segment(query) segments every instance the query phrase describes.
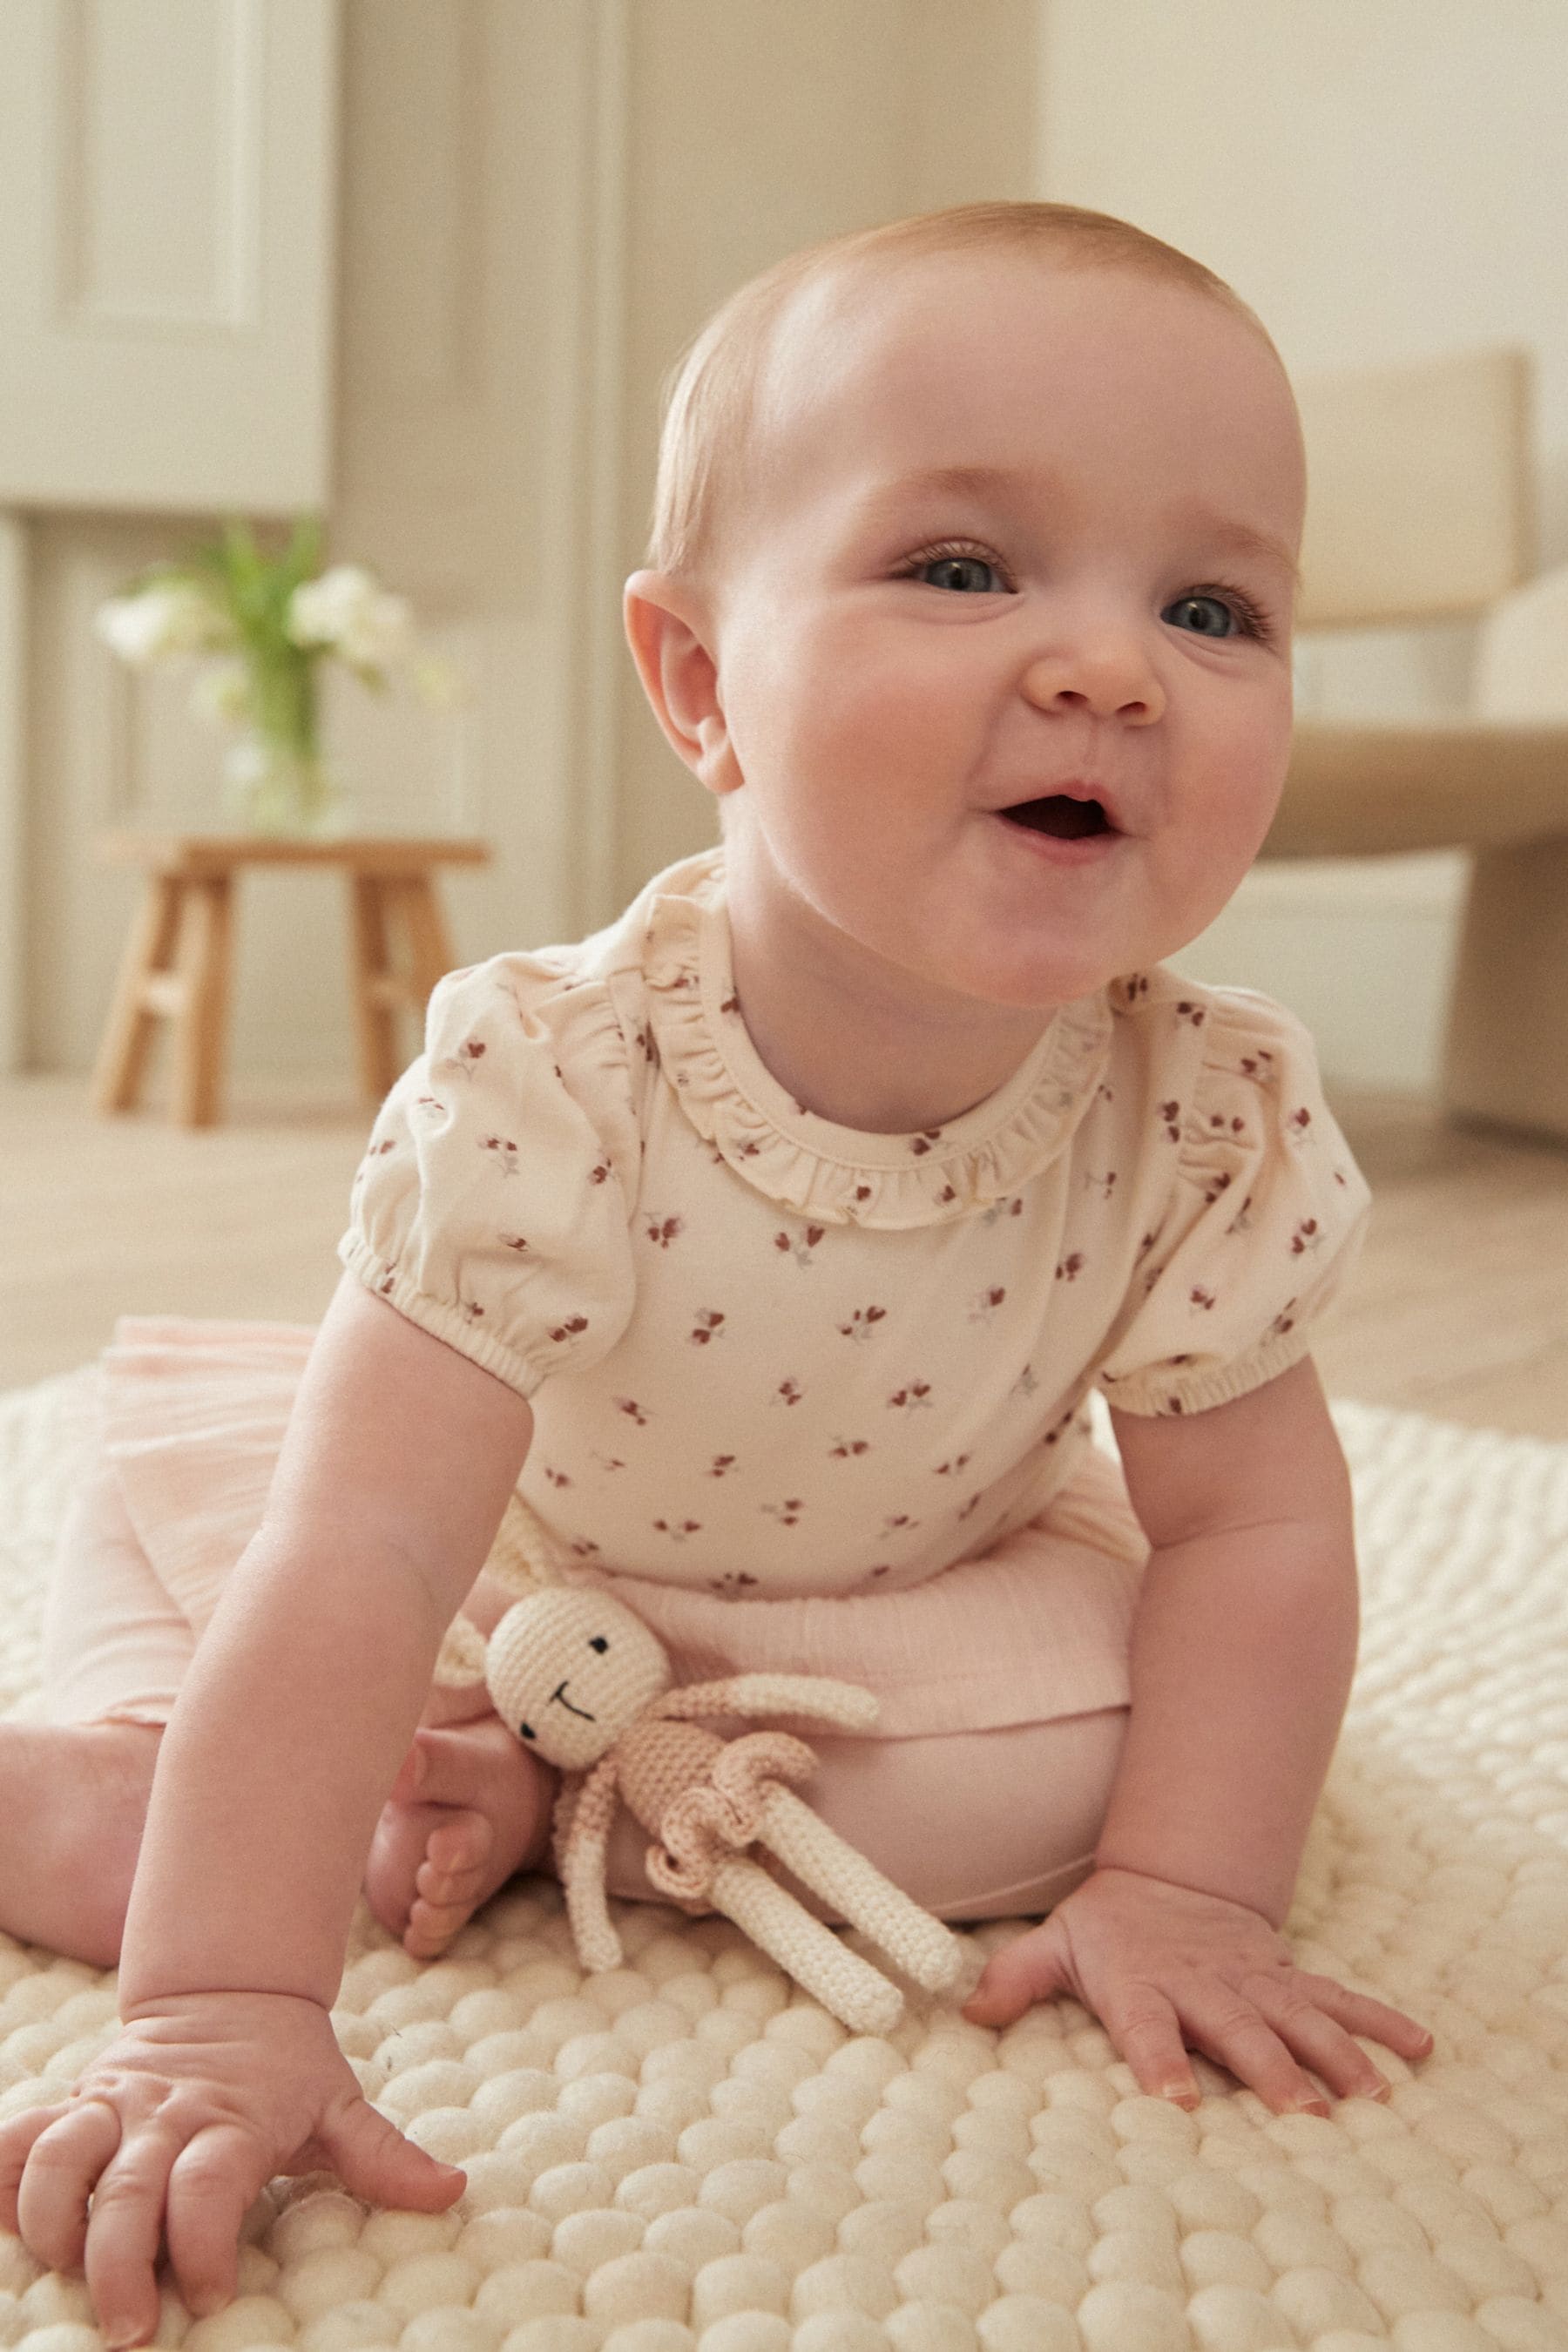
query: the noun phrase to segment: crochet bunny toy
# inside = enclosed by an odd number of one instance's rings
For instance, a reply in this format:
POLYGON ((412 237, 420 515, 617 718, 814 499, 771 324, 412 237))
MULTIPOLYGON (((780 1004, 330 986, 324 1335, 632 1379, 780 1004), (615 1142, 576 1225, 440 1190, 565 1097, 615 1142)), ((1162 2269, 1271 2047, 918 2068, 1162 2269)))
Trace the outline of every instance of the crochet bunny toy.
POLYGON ((951 1988, 965 1964, 964 1946, 833 1832, 786 1784, 809 1775, 816 1759, 804 1741, 776 1728, 724 1740, 692 1718, 781 1714, 864 1730, 878 1710, 871 1692, 825 1677, 755 1673, 673 1689, 665 1649, 634 1612, 599 1588, 542 1581, 525 1535, 530 1516, 514 1496, 487 1570, 506 1589, 525 1591, 488 1641, 461 1617, 449 1629, 437 1670, 442 1682, 485 1680, 501 1720, 563 1775, 554 1819, 554 1856, 581 1960, 593 1973, 619 1967, 623 1949, 608 1913, 605 1878, 606 1846, 618 1797, 655 1840, 646 1856, 649 1881, 683 1908, 727 1915, 846 2025, 862 2033, 886 2033, 902 2013, 902 1997, 891 1981, 842 1943, 744 1849, 760 1844, 930 1991, 951 1988))

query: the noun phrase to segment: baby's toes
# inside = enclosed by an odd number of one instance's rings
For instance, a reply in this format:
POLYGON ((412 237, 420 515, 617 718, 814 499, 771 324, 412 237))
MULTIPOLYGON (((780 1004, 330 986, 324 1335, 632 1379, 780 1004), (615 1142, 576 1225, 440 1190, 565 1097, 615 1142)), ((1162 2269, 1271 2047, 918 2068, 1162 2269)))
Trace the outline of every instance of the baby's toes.
POLYGON ((478 1812, 465 1811, 442 1823, 432 1832, 417 1873, 403 1940, 409 1956, 424 1960, 434 1958, 446 1949, 490 1892, 485 1866, 493 1841, 489 1823, 478 1812))
POLYGON ((424 1858, 416 1874, 416 1893, 430 1903, 446 1904, 464 1899, 474 1902, 495 1839, 487 1817, 475 1810, 463 1810, 437 1826, 427 1840, 424 1858))
POLYGON ((410 1956, 425 1960, 437 1957, 467 1923, 489 1892, 485 1867, 493 1842, 492 1828, 482 1814, 466 1810, 433 1830, 416 1876, 416 1890, 410 1907, 403 1942, 410 1956))
POLYGON ((439 1957, 471 1917, 475 1906, 470 1902, 434 1904, 417 1895, 411 1906, 402 1940, 406 1954, 418 1960, 429 1960, 439 1957))

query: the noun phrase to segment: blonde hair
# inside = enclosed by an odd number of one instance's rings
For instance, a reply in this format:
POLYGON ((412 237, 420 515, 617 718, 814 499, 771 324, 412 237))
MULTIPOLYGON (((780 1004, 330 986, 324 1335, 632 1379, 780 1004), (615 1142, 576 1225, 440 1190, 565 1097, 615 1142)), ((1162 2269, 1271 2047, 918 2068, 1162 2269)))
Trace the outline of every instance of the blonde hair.
POLYGON ((1188 288, 1230 309, 1275 348, 1259 319, 1223 279, 1191 257, 1119 217, 1063 204, 1029 201, 987 201, 905 217, 868 229, 840 235, 795 251, 738 289, 701 327, 668 373, 647 564, 671 575, 695 577, 714 553, 715 526, 745 457, 778 325, 799 290, 842 270, 981 247, 1039 257, 1064 269, 1111 269, 1188 288))

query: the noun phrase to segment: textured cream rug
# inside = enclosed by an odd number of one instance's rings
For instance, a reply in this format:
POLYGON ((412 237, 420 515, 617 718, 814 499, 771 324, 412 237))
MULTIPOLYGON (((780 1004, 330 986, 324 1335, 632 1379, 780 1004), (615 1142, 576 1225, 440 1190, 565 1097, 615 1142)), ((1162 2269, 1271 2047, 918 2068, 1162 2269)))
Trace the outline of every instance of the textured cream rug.
MULTIPOLYGON (((469 2170, 462 2206, 440 2219, 367 2212, 322 2178, 275 2186, 250 2214, 237 2305, 195 2326, 171 2294, 158 2342, 205 2352, 290 2342, 318 2352, 395 2345, 414 2352, 1249 2352, 1311 2346, 1322 2352, 1568 2352, 1568 1448, 1447 1428, 1379 1409, 1335 1408, 1355 1476, 1366 1591, 1363 1660, 1352 1711, 1310 1844, 1290 1928, 1306 1965, 1342 1975, 1429 2021, 1437 2050, 1417 2071, 1378 2050, 1394 2097, 1281 2120, 1200 2059, 1205 2101, 1194 2116, 1138 2095, 1101 2030, 1071 2002, 1040 2010, 998 2036, 927 2005, 887 2041, 851 2038, 722 1922, 622 1906, 626 1967, 584 1981, 551 1884, 527 1880, 496 1900, 441 1964, 418 1967, 361 1914, 335 2021, 368 2093, 429 2147, 469 2170)), ((26 1704, 36 1664, 41 1581, 81 1446, 85 1373, 0 1400, 0 1706, 26 1704)), ((0 2115, 57 2093, 112 2028, 113 1979, 0 1937, 0 2115)), ((40 2273, 16 2241, 0 2238, 0 2345, 87 2352, 99 2345, 81 2283, 40 2273)))

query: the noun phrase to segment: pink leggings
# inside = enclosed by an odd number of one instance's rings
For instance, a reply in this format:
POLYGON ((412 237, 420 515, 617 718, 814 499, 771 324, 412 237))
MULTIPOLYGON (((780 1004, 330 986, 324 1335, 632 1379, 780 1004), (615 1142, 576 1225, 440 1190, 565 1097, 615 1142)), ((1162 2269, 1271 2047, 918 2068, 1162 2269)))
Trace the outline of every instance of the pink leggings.
MULTIPOLYGON (((1120 1706, 992 1729, 903 1738, 810 1737, 820 1767, 803 1792, 823 1818, 926 1907, 954 1920, 1044 1912, 1087 1875, 1119 1756, 1128 1711, 1120 1706)), ((59 1725, 117 1719, 166 1723, 203 1629, 184 1615, 158 1579, 132 1529, 114 1470, 105 1467, 80 1492, 64 1533, 50 1588, 45 1625, 44 1681, 49 1718, 59 1725)), ((611 1842, 608 1875, 612 1891, 632 1898, 656 1899, 641 1865, 647 1836, 622 1812, 611 1842)))

